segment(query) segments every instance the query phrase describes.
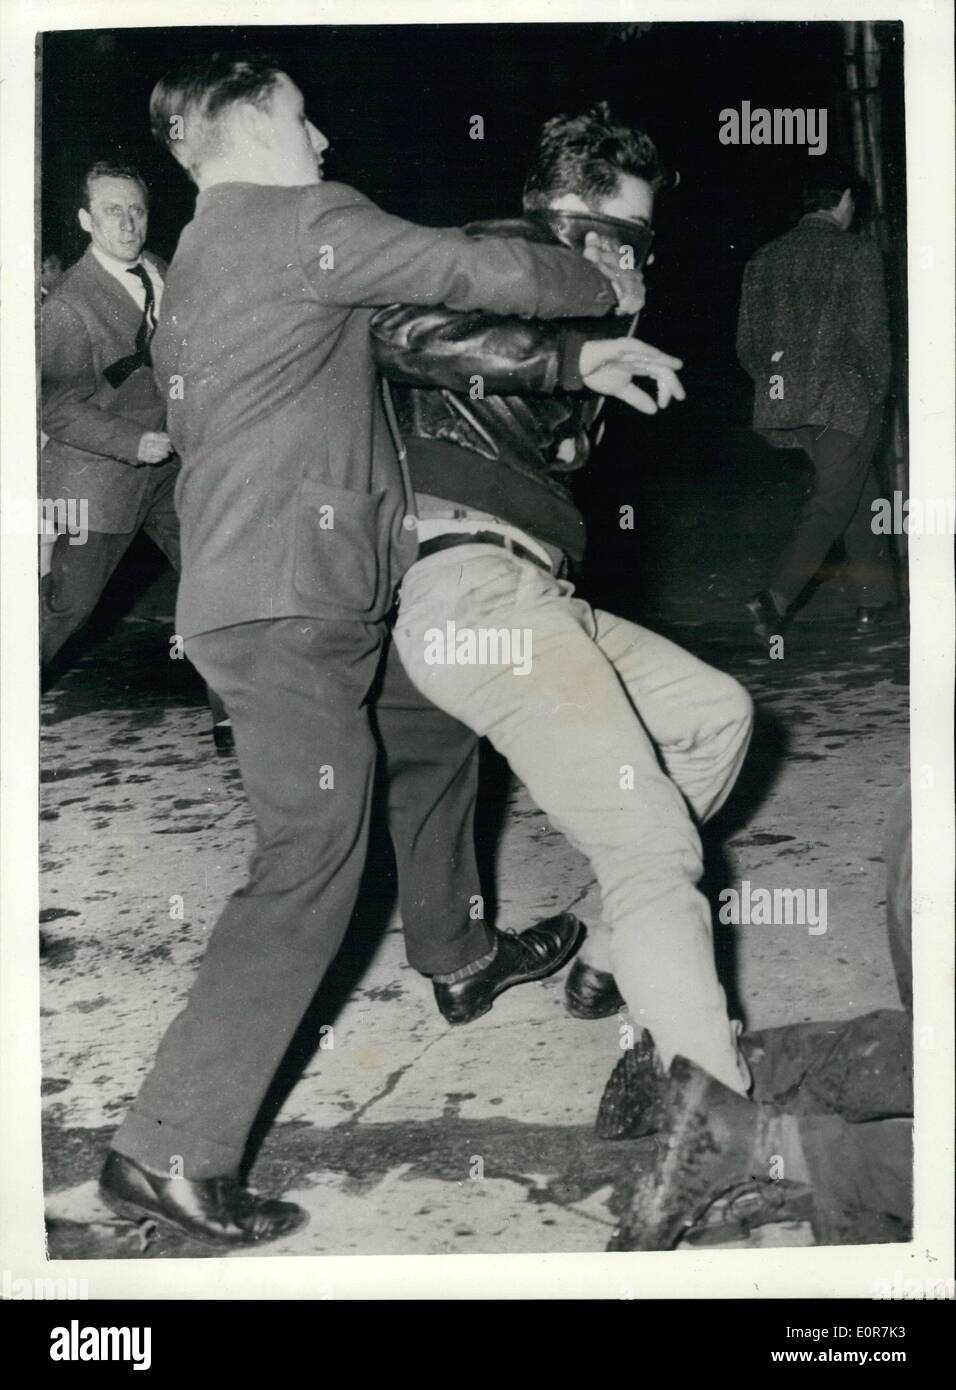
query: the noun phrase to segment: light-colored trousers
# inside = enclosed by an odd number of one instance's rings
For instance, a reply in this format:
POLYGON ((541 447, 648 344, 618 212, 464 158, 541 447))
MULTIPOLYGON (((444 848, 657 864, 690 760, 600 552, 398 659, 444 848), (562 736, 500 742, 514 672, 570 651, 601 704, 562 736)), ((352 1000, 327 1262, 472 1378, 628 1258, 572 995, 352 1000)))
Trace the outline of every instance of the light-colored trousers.
POLYGON ((404 577, 394 641, 412 683, 435 704, 491 741, 553 824, 589 859, 602 893, 603 920, 585 944, 584 957, 594 968, 612 971, 636 1024, 649 1030, 665 1068, 676 1054, 686 1056, 740 1093, 751 1081, 715 970, 710 907, 697 886, 702 873, 702 851, 694 817, 703 822, 724 803, 743 761, 752 728, 752 700, 738 683, 646 629, 591 607, 574 596, 573 585, 504 550, 480 543, 451 548, 419 560, 404 577), (531 633, 531 659, 528 674, 516 674, 514 665, 450 663, 448 649, 467 655, 459 634, 483 629, 531 633), (454 622, 456 643, 444 640, 454 622))

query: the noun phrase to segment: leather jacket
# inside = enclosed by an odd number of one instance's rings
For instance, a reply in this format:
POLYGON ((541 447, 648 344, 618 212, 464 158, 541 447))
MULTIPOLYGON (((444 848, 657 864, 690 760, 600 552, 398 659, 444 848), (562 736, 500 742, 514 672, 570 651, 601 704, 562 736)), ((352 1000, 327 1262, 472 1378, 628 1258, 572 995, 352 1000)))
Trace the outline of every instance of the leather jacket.
MULTIPOLYGON (((627 317, 546 321, 416 306, 391 306, 374 314, 370 326, 374 360, 389 384, 415 490, 490 512, 580 559, 584 548, 584 524, 567 488, 566 475, 583 467, 598 436, 601 398, 585 390, 577 366, 585 340, 623 336, 630 330, 627 317)), ((585 232, 592 230, 622 246, 646 237, 645 255, 651 232, 636 225, 601 217, 547 211, 524 218, 480 222, 464 228, 472 236, 519 237, 529 241, 583 246, 585 232)))

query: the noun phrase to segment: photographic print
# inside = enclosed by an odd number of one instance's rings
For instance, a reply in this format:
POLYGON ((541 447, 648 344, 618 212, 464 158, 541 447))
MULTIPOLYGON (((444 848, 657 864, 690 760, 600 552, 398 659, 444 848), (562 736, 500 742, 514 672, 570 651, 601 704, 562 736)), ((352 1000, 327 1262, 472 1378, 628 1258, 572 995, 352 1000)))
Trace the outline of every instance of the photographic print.
MULTIPOLYGON (((39 1078, 46 1257, 84 1278, 84 1262, 291 1258, 352 1256, 672 1255, 690 1263, 726 1251, 908 1247, 914 1234, 914 1049, 945 1069, 945 1029, 914 981, 914 909, 948 943, 952 904, 914 894, 914 834, 952 784, 945 694, 928 715, 935 733, 910 749, 918 558, 952 546, 953 481, 914 482, 912 277, 946 258, 912 231, 910 23, 898 17, 667 18, 658 6, 648 17, 429 23, 141 23, 37 30, 35 181, 36 558, 39 752, 39 1078)), ((901 1297, 883 1263, 862 1281, 863 1297, 901 1297)), ((649 1287, 621 1265, 617 1297, 643 1297, 649 1287)))

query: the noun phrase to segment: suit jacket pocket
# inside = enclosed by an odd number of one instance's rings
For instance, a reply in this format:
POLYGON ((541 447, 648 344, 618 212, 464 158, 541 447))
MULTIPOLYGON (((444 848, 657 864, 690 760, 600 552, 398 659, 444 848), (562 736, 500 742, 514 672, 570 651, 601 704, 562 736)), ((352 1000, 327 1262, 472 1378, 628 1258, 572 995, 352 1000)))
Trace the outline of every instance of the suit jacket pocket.
POLYGON ((295 526, 294 585, 299 593, 312 599, 321 598, 325 604, 364 614, 374 609, 379 601, 380 576, 385 572, 387 556, 379 553, 383 542, 381 519, 385 492, 358 493, 333 486, 316 477, 307 477, 302 485, 295 526))

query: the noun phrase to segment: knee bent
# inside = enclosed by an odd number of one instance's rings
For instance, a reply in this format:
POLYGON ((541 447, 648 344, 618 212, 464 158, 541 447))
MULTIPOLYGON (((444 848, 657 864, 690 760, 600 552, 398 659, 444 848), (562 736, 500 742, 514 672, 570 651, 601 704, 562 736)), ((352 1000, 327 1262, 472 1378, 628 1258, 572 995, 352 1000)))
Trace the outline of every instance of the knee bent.
POLYGON ((748 691, 731 676, 722 675, 718 694, 721 713, 728 723, 738 730, 741 737, 748 737, 753 727, 755 709, 753 700, 748 691))

